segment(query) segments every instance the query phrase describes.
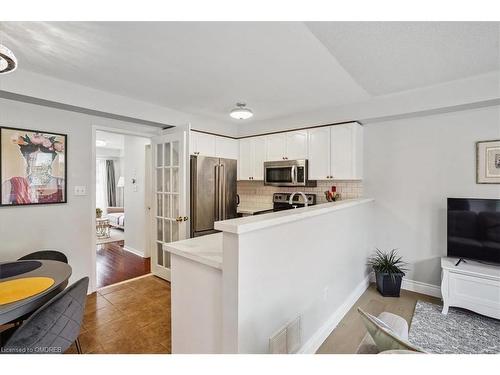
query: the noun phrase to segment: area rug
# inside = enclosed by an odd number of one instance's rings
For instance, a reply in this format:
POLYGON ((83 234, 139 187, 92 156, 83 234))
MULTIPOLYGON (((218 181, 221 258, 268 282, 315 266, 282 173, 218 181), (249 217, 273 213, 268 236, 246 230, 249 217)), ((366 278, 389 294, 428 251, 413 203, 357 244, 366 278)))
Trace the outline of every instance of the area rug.
POLYGON ((445 354, 489 354, 500 353, 500 320, 490 318, 462 309, 450 307, 447 315, 441 314, 442 306, 418 300, 417 302, 409 333, 409 341, 430 353, 445 354))

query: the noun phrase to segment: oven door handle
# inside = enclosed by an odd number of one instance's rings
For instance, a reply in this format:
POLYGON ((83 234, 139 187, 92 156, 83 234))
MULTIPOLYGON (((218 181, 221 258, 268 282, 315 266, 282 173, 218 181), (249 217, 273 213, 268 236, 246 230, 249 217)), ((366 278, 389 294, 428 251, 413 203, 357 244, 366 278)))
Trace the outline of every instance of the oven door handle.
POLYGON ((294 164, 291 168, 292 179, 292 183, 294 184, 297 184, 297 168, 294 164))

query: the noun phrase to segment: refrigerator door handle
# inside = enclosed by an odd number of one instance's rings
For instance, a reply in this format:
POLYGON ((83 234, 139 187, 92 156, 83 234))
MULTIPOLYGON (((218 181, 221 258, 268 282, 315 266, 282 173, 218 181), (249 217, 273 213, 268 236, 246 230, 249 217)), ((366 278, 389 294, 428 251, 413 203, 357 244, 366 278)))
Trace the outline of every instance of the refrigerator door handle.
POLYGON ((215 212, 215 221, 219 221, 220 203, 219 189, 220 183, 220 174, 219 165, 215 165, 215 208, 214 206, 215 212))
POLYGON ((220 202, 221 210, 221 220, 226 220, 226 177, 225 168, 224 164, 221 164, 220 166, 221 186, 221 198, 220 202))

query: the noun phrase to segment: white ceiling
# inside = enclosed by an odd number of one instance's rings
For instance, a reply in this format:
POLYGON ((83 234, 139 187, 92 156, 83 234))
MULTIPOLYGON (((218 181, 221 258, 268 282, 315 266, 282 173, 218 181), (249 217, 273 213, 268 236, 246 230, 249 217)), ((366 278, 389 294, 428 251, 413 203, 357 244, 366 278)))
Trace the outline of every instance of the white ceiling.
POLYGON ((499 69, 499 23, 368 23, 234 22, 143 22, 27 22, 5 22, 0 24, 0 32, 4 42, 18 56, 20 68, 110 92, 158 104, 182 111, 209 117, 218 121, 240 123, 229 118, 228 113, 237 101, 245 101, 255 114, 254 118, 243 123, 250 125, 257 121, 267 121, 296 113, 363 101, 373 96, 432 85, 440 82, 467 77, 499 69))
POLYGON ((376 96, 433 85, 498 70, 500 66, 499 44, 500 24, 495 22, 314 22, 306 24, 312 33, 319 39, 356 81, 370 93, 376 96))

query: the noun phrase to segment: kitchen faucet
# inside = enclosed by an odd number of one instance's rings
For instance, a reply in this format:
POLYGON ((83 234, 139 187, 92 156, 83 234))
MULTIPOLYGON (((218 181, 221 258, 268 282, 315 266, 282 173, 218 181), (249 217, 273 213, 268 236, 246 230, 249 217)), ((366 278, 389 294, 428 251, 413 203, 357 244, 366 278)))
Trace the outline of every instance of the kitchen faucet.
POLYGON ((304 207, 307 207, 308 205, 308 200, 306 194, 302 192, 293 192, 290 196, 289 200, 289 204, 293 206, 294 208, 298 208, 297 207, 296 205, 293 205, 293 199, 296 194, 300 194, 303 197, 304 201, 304 207))

